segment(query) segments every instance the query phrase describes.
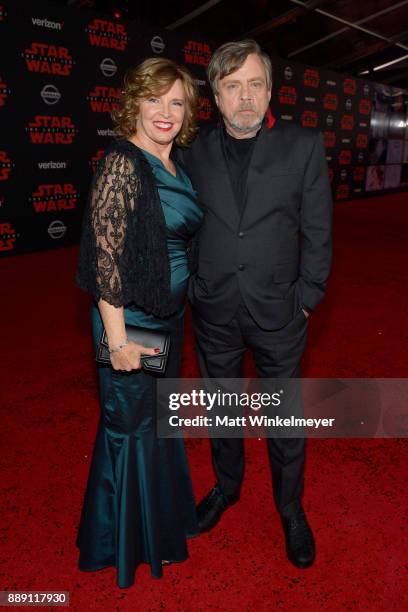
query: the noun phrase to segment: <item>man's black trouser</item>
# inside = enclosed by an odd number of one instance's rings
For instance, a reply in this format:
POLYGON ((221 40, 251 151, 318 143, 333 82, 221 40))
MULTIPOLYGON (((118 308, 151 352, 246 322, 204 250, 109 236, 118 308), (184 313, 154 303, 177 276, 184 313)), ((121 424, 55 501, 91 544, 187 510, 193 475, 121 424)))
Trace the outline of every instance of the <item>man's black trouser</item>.
MULTIPOLYGON (((258 377, 263 378, 285 378, 300 377, 300 362, 306 343, 307 318, 301 309, 291 322, 281 329, 272 331, 264 330, 257 325, 242 300, 234 317, 228 324, 216 325, 204 320, 193 309, 193 314, 201 376, 205 378, 242 378, 244 355, 247 348, 251 350, 258 377)), ((304 438, 271 438, 267 439, 275 502, 278 510, 284 516, 291 516, 299 506, 303 488, 304 456, 304 438)), ((238 498, 244 472, 244 444, 242 438, 211 438, 213 464, 219 487, 227 497, 238 498)))

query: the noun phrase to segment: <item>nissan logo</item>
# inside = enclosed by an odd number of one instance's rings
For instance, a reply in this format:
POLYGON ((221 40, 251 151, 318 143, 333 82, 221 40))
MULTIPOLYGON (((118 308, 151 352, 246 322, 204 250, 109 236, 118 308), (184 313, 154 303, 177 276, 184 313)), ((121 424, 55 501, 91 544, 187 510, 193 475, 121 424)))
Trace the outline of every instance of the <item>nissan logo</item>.
POLYGON ((43 100, 46 104, 51 105, 58 103, 61 97, 61 93, 59 91, 56 86, 49 84, 44 86, 40 93, 43 100))
POLYGON ((165 44, 163 40, 160 36, 154 36, 151 41, 151 47, 153 52, 157 54, 159 54, 163 52, 165 48, 165 44))
POLYGON ((117 66, 113 59, 109 58, 105 58, 101 61, 100 66, 101 71, 105 77, 112 77, 117 71, 117 66))
POLYGON ((58 239, 62 238, 65 234, 67 230, 67 228, 62 221, 58 220, 54 220, 56 221, 51 222, 48 228, 48 232, 49 236, 53 239, 58 239))
POLYGON ((293 76, 293 71, 291 67, 290 66, 286 66, 284 70, 284 75, 286 80, 291 80, 293 76))

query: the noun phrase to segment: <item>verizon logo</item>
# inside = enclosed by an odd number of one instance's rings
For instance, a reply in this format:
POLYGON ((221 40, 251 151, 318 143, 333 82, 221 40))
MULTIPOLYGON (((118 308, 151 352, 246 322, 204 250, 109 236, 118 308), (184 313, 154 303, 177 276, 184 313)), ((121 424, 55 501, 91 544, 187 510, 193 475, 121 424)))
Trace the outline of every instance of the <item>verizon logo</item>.
POLYGON ((105 136, 114 137, 115 135, 115 134, 114 130, 110 129, 97 129, 97 135, 100 136, 105 136))
POLYGON ((39 169, 43 170, 58 169, 66 169, 68 164, 64 161, 65 162, 59 162, 49 161, 47 162, 38 162, 38 165, 39 169))
POLYGON ((36 17, 32 17, 31 19, 33 25, 41 27, 44 27, 48 29, 58 30, 62 30, 63 24, 64 23, 51 21, 46 18, 42 19, 36 17))

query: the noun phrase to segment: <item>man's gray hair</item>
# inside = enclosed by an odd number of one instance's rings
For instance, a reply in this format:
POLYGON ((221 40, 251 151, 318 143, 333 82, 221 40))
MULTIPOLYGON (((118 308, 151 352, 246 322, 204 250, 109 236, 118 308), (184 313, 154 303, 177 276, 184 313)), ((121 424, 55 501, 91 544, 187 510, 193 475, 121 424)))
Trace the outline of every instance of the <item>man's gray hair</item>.
POLYGON ((256 41, 251 39, 246 39, 240 41, 232 42, 228 42, 220 46, 213 54, 207 69, 207 73, 211 88, 214 94, 218 94, 218 81, 229 75, 239 69, 244 64, 249 54, 254 54, 258 55, 263 63, 265 70, 268 89, 272 86, 272 64, 268 55, 264 53, 256 41))

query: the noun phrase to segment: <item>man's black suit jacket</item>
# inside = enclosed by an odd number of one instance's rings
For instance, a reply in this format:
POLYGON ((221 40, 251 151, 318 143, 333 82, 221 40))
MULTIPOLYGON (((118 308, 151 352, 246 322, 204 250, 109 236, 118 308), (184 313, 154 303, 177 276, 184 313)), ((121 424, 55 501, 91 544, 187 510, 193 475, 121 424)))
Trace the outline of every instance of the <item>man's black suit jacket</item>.
POLYGON ((323 137, 320 132, 269 117, 262 126, 255 143, 248 172, 246 201, 242 214, 236 201, 222 144, 222 125, 201 131, 191 146, 183 152, 183 161, 205 212, 203 224, 198 236, 198 269, 191 279, 188 298, 201 317, 215 324, 226 324, 233 316, 241 295, 249 311, 259 326, 268 330, 281 328, 291 321, 303 306, 313 311, 324 295, 331 262, 331 232, 332 202, 323 137))

